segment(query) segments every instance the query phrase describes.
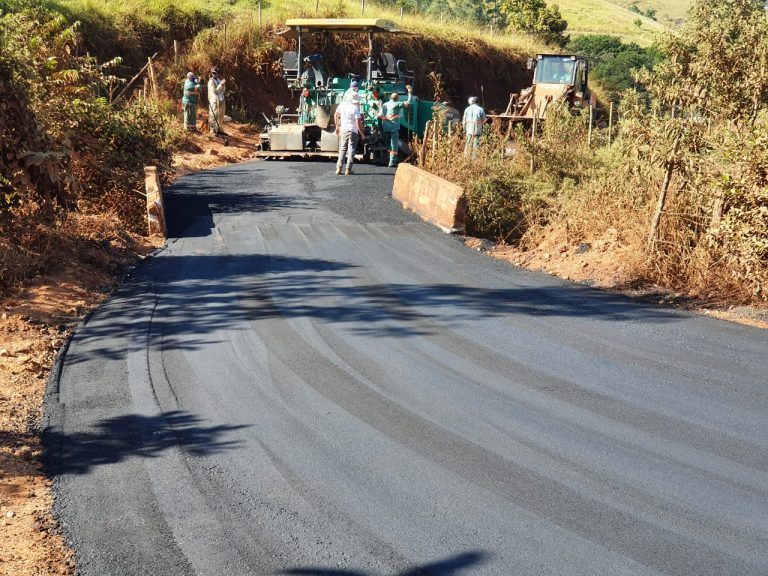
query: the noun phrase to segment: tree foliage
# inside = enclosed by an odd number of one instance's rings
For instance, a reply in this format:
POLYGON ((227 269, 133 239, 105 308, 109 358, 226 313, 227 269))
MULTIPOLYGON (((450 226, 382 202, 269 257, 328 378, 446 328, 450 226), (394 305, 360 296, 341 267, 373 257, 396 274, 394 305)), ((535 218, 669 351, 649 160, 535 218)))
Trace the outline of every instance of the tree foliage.
POLYGON ((623 43, 620 38, 609 35, 584 35, 571 39, 567 46, 568 51, 589 57, 590 63, 590 68, 592 76, 608 94, 610 98, 617 98, 619 93, 635 86, 633 71, 642 68, 650 70, 662 59, 661 53, 655 46, 647 47, 642 47, 634 43, 623 43))
POLYGON ((461 20, 468 20, 485 25, 492 25, 499 29, 509 29, 527 32, 541 37, 547 42, 557 45, 565 45, 567 38, 564 34, 567 28, 567 22, 562 18, 558 5, 549 5, 543 0, 478 0, 474 1, 458 0, 377 0, 379 4, 394 8, 401 8, 406 11, 430 14, 441 14, 461 20))
POLYGON ((661 45, 667 56, 654 71, 640 71, 638 78, 648 90, 650 106, 637 99, 630 99, 624 109, 623 141, 635 173, 647 173, 652 166, 672 176, 672 196, 667 204, 675 207, 664 211, 661 225, 654 240, 656 267, 672 276, 693 270, 702 278, 724 278, 732 283, 735 291, 748 291, 757 298, 768 300, 768 151, 768 22, 763 2, 756 0, 735 0, 725 3, 697 0, 691 8, 688 21, 679 35, 669 37, 661 45))
POLYGON ((558 45, 565 45, 569 39, 564 34, 568 25, 561 15, 557 5, 549 5, 543 0, 499 0, 499 10, 506 20, 510 29, 528 32, 540 36, 547 42, 558 45))
POLYGON ((0 223, 10 217, 13 209, 19 206, 36 207, 49 218, 65 215, 67 211, 83 209, 87 202, 105 202, 129 217, 132 206, 141 206, 134 198, 121 202, 117 197, 140 187, 145 163, 158 163, 161 167, 170 165, 170 141, 165 118, 151 103, 137 102, 121 107, 110 104, 109 96, 120 81, 110 71, 121 62, 119 58, 101 64, 91 57, 77 55, 80 38, 77 24, 69 25, 62 16, 38 11, 24 11, 0 15, 0 171, 0 223))

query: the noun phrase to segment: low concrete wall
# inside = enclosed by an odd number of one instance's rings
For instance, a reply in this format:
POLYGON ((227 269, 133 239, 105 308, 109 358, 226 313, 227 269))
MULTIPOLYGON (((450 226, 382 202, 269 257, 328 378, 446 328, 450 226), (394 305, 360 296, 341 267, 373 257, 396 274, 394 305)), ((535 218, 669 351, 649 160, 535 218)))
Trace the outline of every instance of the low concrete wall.
POLYGON ((167 230, 164 212, 164 205, 162 191, 156 166, 148 166, 144 168, 145 174, 145 181, 148 223, 149 236, 159 235, 164 238, 167 237, 167 230))
POLYGON ((405 208, 413 211, 425 220, 439 227, 447 233, 465 232, 466 226, 466 201, 463 188, 409 164, 399 164, 396 174, 392 194, 393 198, 402 204, 405 208))

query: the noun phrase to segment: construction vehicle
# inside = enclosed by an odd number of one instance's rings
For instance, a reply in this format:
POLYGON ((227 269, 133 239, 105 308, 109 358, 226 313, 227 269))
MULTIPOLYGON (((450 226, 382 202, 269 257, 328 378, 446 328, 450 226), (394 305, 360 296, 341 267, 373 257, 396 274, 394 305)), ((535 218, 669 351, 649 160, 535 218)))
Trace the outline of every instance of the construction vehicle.
POLYGON ((585 108, 594 103, 593 96, 588 87, 588 61, 585 57, 570 55, 540 54, 528 60, 528 69, 534 70, 532 87, 523 89, 519 94, 511 93, 509 103, 504 113, 490 116, 494 119, 513 121, 531 121, 535 118, 544 119, 548 108, 555 104, 564 103, 573 108, 585 108))
MULTIPOLYGON (((260 149, 256 154, 261 157, 312 156, 336 156, 338 152, 338 138, 335 132, 334 117, 336 109, 356 81, 366 138, 358 145, 357 156, 362 159, 372 159, 386 151, 380 124, 381 105, 396 91, 404 102, 407 96, 406 86, 413 83, 416 75, 407 68, 406 63, 387 52, 374 53, 374 39, 379 34, 404 34, 393 21, 382 19, 291 19, 286 22, 286 30, 279 32, 295 42, 295 51, 286 51, 279 62, 281 73, 298 102, 297 106, 278 105, 273 118, 265 117, 266 125, 260 140, 260 149), (349 70, 342 73, 333 73, 327 69, 323 54, 306 48, 319 49, 325 44, 333 45, 332 34, 366 34, 368 39, 367 57, 361 62, 360 70, 349 70)), ((411 135, 422 136, 436 108, 446 107, 446 115, 458 117, 458 111, 413 95, 410 105, 401 117, 401 145, 406 147, 411 135)))

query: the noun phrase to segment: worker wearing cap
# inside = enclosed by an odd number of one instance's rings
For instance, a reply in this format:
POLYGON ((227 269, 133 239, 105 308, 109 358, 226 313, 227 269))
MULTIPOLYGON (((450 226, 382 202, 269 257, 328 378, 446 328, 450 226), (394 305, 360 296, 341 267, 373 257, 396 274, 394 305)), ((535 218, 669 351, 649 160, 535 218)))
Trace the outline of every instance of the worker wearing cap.
POLYGON ((225 97, 224 95, 226 80, 221 78, 218 69, 215 65, 210 71, 211 75, 207 85, 208 91, 209 113, 209 125, 212 132, 218 135, 224 135, 223 127, 223 123, 225 112, 225 97))
POLYGON ((412 100, 412 86, 406 86, 408 97, 405 102, 399 102, 399 93, 393 92, 390 97, 390 100, 382 105, 382 111, 379 117, 382 122, 382 129, 384 137, 384 141, 388 148, 389 152, 389 167, 396 167, 398 160, 399 136, 401 115, 404 108, 408 108, 412 100))
POLYGON ((483 126, 487 119, 486 113, 482 107, 477 104, 477 97, 473 96, 468 99, 469 106, 465 109, 463 116, 463 124, 466 135, 466 141, 464 153, 468 155, 471 149, 474 158, 483 130, 483 126))
POLYGON ((353 80, 350 85, 349 89, 345 91, 344 95, 344 99, 345 98, 352 95, 353 94, 359 94, 359 85, 358 81, 354 80, 353 80))
POLYGON ((344 97, 343 101, 338 107, 334 116, 336 128, 336 133, 339 137, 339 151, 335 174, 340 175, 346 157, 346 164, 345 175, 351 175, 358 140, 365 140, 364 129, 360 108, 360 96, 355 92, 344 97))
POLYGON ((189 71, 187 75, 185 83, 184 81, 182 104, 184 116, 184 128, 189 131, 197 132, 197 108, 200 89, 200 83, 193 72, 189 71))

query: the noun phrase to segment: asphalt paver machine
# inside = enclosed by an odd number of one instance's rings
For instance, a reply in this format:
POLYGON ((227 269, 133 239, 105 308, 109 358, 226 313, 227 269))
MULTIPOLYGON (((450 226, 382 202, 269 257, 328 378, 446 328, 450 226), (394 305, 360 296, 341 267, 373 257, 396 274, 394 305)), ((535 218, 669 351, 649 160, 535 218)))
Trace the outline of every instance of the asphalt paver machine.
MULTIPOLYGON (((285 52, 279 62, 281 74, 294 95, 298 97, 298 106, 278 105, 273 118, 265 117, 267 124, 261 136, 258 156, 269 157, 302 156, 335 156, 338 152, 338 138, 335 133, 334 116, 336 109, 356 81, 367 140, 358 144, 357 157, 372 159, 386 149, 381 137, 380 119, 381 104, 387 101, 393 92, 400 94, 401 102, 407 99, 406 86, 413 83, 415 76, 407 67, 406 62, 387 52, 374 52, 376 35, 406 34, 393 22, 383 19, 291 19, 286 22, 286 29, 280 32, 295 42, 295 50, 285 52), (368 44, 367 56, 360 64, 359 70, 329 71, 321 47, 335 47, 334 37, 345 34, 362 34, 367 36, 368 44)), ((443 104, 421 99, 414 94, 410 105, 401 117, 401 142, 406 146, 412 134, 422 136, 437 107, 445 107, 447 116, 459 114, 443 104)))

